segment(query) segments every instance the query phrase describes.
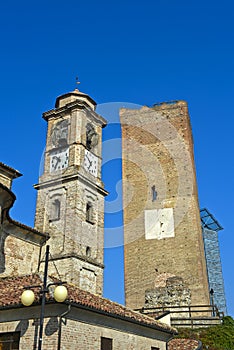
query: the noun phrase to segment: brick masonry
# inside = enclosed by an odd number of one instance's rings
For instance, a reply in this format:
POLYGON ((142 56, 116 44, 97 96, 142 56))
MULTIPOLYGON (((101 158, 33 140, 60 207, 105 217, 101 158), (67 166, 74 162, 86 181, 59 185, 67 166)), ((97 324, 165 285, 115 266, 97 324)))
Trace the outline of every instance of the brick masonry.
POLYGON ((204 249, 201 228, 193 150, 193 144, 191 128, 187 105, 183 100, 169 104, 165 103, 157 105, 152 108, 144 107, 139 110, 122 109, 120 115, 122 127, 123 177, 124 234, 125 272, 125 289, 126 305, 132 308, 141 308, 145 302, 145 290, 154 288, 155 270, 159 273, 169 273, 183 278, 185 283, 191 291, 191 304, 209 304, 209 293, 204 249), (145 232, 145 212, 151 210, 161 210, 165 208, 173 208, 173 214, 174 226, 169 238, 165 238, 165 233, 153 239, 146 239, 145 232), (152 189, 154 185, 157 193, 156 201, 152 196, 152 189))

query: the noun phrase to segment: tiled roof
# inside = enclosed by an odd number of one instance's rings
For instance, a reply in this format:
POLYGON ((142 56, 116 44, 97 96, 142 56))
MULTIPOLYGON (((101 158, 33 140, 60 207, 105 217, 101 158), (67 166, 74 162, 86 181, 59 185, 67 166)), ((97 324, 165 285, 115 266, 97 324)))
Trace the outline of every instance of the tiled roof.
POLYGON ((199 343, 197 340, 189 339, 173 339, 169 342, 168 349, 169 350, 197 350, 201 347, 199 347, 199 343))
POLYGON ((1 278, 0 279, 0 308, 4 307, 9 306, 17 305, 21 303, 20 298, 24 290, 24 286, 33 285, 37 285, 42 284, 42 282, 38 275, 34 275, 19 277, 15 277, 7 278, 9 277, 1 278))
MULTIPOLYGON (((74 285, 66 284, 68 291, 68 301, 74 305, 87 308, 97 312, 101 312, 111 316, 142 324, 156 329, 173 334, 177 333, 176 329, 160 322, 148 316, 139 313, 107 299, 99 296, 80 289, 74 285)), ((42 285, 42 281, 38 274, 18 277, 8 277, 0 279, 0 309, 17 307, 18 306, 22 306, 20 298, 25 286, 36 285, 42 285)), ((47 295, 47 301, 51 301, 53 300, 52 296, 47 295)), ((36 293, 36 302, 39 302, 39 293, 36 293)))

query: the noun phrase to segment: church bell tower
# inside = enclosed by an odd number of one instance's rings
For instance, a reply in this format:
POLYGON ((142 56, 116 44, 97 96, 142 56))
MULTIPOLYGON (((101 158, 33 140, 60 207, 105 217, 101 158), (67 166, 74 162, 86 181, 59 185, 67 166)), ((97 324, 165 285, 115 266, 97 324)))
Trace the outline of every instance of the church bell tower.
POLYGON ((105 119, 95 112, 96 102, 90 97, 76 89, 75 90, 60 96, 56 99, 55 108, 43 113, 43 118, 48 124, 46 146, 44 158, 44 171, 35 187, 38 191, 35 221, 35 228, 49 233, 50 237, 49 241, 51 256, 55 266, 54 273, 58 270, 62 278, 68 282, 72 282, 81 288, 97 294, 102 294, 103 282, 103 252, 104 230, 104 198, 107 193, 101 180, 102 130, 106 123, 105 119))

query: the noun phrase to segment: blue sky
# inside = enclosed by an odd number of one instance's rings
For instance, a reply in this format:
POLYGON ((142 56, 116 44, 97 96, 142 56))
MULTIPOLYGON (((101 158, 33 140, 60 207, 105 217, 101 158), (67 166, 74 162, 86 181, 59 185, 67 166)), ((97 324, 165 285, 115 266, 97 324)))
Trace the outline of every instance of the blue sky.
MULTIPOLYGON (((187 1, 183 0, 107 1, 50 0, 37 2, 12 0, 0 3, 0 34, 1 52, 0 56, 1 148, 1 161, 21 171, 25 176, 16 180, 13 189, 17 196, 17 201, 11 213, 12 217, 33 226, 36 192, 31 186, 38 181, 40 159, 44 148, 46 131, 46 123, 41 117, 42 112, 54 107, 55 98, 61 94, 74 89, 77 74, 81 82, 80 90, 87 93, 100 104, 112 102, 126 102, 149 106, 156 102, 183 99, 189 104, 195 147, 195 157, 199 190, 200 206, 209 208, 224 228, 220 233, 220 245, 229 315, 234 315, 233 289, 234 285, 232 262, 234 244, 233 227, 233 198, 234 194, 233 177, 233 128, 234 120, 232 104, 234 89, 234 5, 232 1, 187 1)), ((122 248, 106 249, 105 296, 121 302, 123 298, 122 248)), ((113 193, 115 187, 105 173, 106 188, 113 193)), ((113 129, 109 128, 110 138, 113 134, 113 129)))

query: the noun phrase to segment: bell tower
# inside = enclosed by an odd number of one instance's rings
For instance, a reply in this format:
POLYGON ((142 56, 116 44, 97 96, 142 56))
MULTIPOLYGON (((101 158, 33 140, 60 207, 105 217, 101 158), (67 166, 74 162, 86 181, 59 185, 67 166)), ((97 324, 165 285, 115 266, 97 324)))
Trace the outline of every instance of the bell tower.
POLYGON ((35 228, 49 233, 50 237, 49 243, 52 258, 62 278, 77 285, 81 288, 102 295, 103 279, 103 251, 104 229, 104 197, 107 193, 101 180, 102 129, 106 124, 106 120, 95 112, 96 102, 90 97, 76 89, 75 90, 60 96, 56 99, 55 108, 43 113, 43 118, 48 124, 46 146, 44 157, 44 171, 35 187, 38 191, 35 221, 35 228))

